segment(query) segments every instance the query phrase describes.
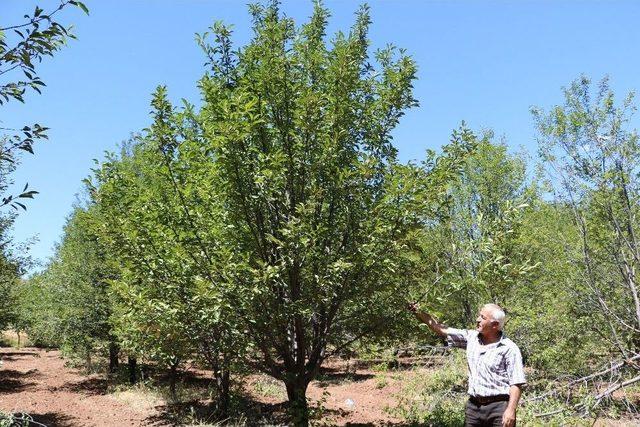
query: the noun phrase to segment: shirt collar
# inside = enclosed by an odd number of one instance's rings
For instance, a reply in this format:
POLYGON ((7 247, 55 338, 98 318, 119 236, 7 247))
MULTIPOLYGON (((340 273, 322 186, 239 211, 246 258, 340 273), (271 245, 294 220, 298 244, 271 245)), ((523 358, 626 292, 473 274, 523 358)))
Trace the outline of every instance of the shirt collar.
MULTIPOLYGON (((485 346, 492 348, 497 347, 502 345, 506 345, 505 340, 507 339, 506 335, 503 330, 500 333, 499 340, 495 342, 490 344, 486 344, 485 346)), ((482 343, 481 337, 479 333, 478 333, 477 337, 479 342, 482 343)))

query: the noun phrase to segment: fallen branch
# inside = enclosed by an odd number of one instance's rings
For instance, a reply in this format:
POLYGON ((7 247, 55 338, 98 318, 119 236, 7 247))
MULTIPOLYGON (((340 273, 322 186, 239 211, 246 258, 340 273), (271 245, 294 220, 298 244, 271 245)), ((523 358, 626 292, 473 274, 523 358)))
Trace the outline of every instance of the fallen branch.
POLYGON ((601 402, 601 400, 610 395, 617 390, 640 381, 640 375, 633 378, 618 384, 614 384, 601 393, 596 396, 596 400, 595 407, 601 402))
POLYGON ((567 388, 577 384, 582 383, 609 373, 613 371, 617 370, 627 365, 637 367, 636 360, 640 360, 640 353, 635 355, 628 359, 626 359, 613 365, 607 369, 589 375, 572 381, 559 387, 555 389, 537 396, 532 397, 523 401, 525 403, 534 401, 542 399, 553 394, 557 393, 560 388, 567 388))
POLYGON ((569 409, 570 408, 562 408, 557 410, 541 414, 535 414, 534 416, 537 418, 542 418, 558 414, 559 413, 561 413, 569 409))
MULTIPOLYGON (((635 377, 621 383, 617 383, 609 386, 606 390, 598 394, 594 397, 595 401, 593 405, 593 408, 597 407, 602 401, 604 399, 609 396, 614 392, 620 389, 638 382, 640 382, 640 375, 635 377)), ((538 418, 542 418, 554 415, 561 413, 565 411, 571 410, 575 411, 586 408, 587 404, 583 402, 570 407, 565 407, 552 411, 541 414, 535 414, 534 417, 538 418)))

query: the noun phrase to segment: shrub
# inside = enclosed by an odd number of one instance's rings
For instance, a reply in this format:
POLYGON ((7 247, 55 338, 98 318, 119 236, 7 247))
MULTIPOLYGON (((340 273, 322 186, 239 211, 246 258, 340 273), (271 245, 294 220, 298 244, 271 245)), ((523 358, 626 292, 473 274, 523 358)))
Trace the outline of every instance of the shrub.
POLYGON ((398 406, 389 410, 393 415, 398 416, 411 423, 422 425, 445 426, 451 427, 464 425, 464 405, 466 398, 466 360, 463 352, 456 352, 443 366, 434 371, 416 371, 415 375, 403 388, 398 397, 398 406))

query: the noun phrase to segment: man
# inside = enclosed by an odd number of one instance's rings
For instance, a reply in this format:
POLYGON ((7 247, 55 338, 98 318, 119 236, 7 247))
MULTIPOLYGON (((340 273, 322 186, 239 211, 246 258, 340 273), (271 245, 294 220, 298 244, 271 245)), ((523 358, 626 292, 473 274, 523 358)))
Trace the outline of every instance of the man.
POLYGON ((419 320, 428 325, 430 329, 442 336, 446 336, 449 344, 466 350, 469 374, 468 394, 469 398, 465 410, 465 426, 496 426, 513 427, 516 422, 516 410, 521 394, 521 387, 526 383, 520 350, 510 339, 506 338, 502 331, 505 317, 504 311, 496 304, 487 304, 482 307, 476 320, 476 330, 466 330, 450 328, 436 321, 430 314, 419 311, 417 304, 413 303, 408 306, 419 320))

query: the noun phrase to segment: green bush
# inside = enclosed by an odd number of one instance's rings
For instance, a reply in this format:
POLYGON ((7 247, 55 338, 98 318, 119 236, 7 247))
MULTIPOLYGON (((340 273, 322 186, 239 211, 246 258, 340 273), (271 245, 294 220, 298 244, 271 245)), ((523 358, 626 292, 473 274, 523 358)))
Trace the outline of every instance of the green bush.
POLYGON ((444 365, 433 371, 416 371, 414 376, 402 389, 398 397, 398 405, 389 411, 394 415, 400 417, 413 424, 452 427, 464 425, 464 406, 466 399, 466 359, 463 352, 456 352, 444 365))
POLYGON ((0 412, 0 427, 27 427, 31 425, 32 417, 27 414, 19 413, 8 413, 0 412))

